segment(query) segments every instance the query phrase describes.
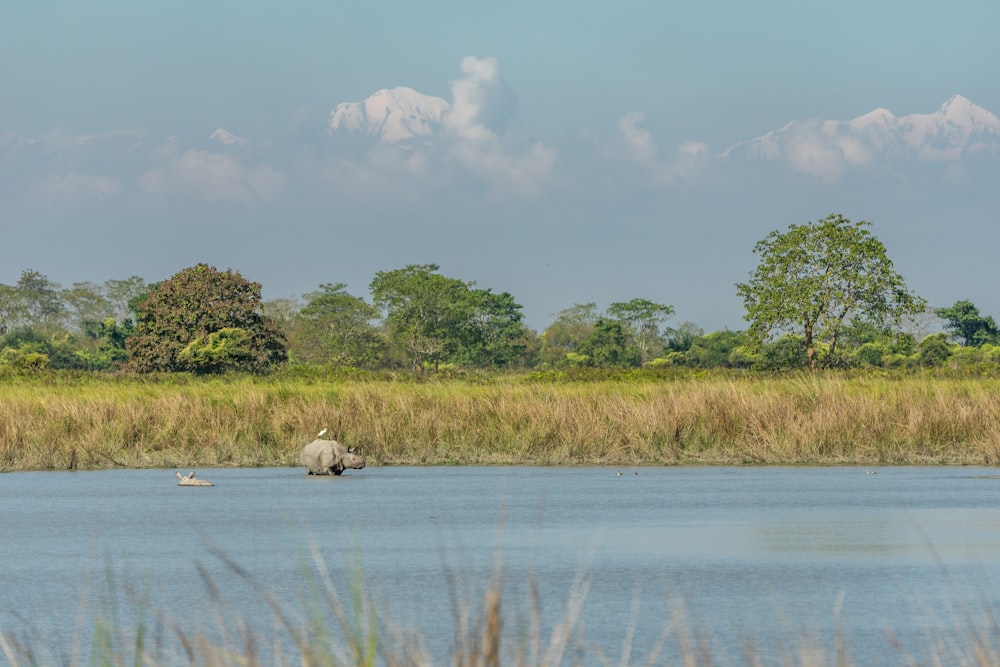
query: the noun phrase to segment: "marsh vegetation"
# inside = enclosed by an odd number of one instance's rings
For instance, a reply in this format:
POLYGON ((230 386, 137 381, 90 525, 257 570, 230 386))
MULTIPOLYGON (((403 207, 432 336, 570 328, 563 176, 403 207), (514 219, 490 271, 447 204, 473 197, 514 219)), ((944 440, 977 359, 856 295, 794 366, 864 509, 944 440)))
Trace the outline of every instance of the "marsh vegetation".
POLYGON ((538 465, 819 464, 899 465, 912 464, 994 464, 1000 459, 1000 378, 914 375, 679 373, 642 372, 603 376, 597 380, 552 373, 463 378, 402 379, 376 375, 331 377, 284 375, 261 377, 228 376, 208 378, 173 374, 165 376, 32 375, 0 384, 0 470, 254 466, 297 466, 300 449, 324 426, 338 441, 361 448, 371 465, 506 464, 538 465))

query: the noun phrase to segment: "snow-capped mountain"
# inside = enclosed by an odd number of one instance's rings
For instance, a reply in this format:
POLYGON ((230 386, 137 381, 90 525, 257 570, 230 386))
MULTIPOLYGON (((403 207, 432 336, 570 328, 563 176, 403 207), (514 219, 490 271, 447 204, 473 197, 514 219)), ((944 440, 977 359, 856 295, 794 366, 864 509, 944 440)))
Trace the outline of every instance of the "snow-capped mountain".
POLYGON ((442 117, 449 108, 449 103, 441 98, 422 94, 408 87, 398 87, 391 89, 381 89, 361 102, 340 103, 331 114, 329 126, 331 131, 364 132, 383 141, 392 143, 432 134, 441 123, 442 117))
POLYGON ((238 136, 222 128, 218 128, 209 136, 209 140, 212 140, 228 146, 232 146, 245 147, 250 145, 249 141, 238 136))
POLYGON ((897 117, 882 107, 849 121, 793 121, 780 129, 734 145, 723 152, 722 157, 771 160, 784 159, 793 160, 835 154, 846 163, 858 165, 869 163, 878 158, 905 158, 933 161, 950 161, 977 154, 1000 155, 1000 118, 960 95, 950 97, 936 112, 897 117))

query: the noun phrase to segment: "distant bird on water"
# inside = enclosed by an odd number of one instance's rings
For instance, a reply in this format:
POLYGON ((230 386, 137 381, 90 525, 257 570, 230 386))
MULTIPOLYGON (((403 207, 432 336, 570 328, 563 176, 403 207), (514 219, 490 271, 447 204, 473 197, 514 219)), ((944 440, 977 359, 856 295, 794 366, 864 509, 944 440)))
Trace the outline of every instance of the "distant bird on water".
POLYGON ((182 476, 180 472, 175 473, 178 480, 178 486, 215 486, 212 482, 195 478, 195 472, 191 471, 188 475, 182 476))
POLYGON ((873 470, 866 469, 866 474, 870 475, 874 475, 877 474, 877 471, 873 470))

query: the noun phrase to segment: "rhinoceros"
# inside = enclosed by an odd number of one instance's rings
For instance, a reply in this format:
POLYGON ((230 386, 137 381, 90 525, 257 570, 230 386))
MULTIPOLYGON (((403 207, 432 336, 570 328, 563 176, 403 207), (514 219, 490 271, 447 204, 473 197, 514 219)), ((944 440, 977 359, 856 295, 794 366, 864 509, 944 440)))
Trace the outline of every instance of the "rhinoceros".
POLYGON ((317 439, 305 446, 301 454, 301 461, 310 475, 341 475, 346 468, 361 469, 365 467, 366 463, 365 457, 357 452, 354 448, 348 448, 334 440, 317 439))

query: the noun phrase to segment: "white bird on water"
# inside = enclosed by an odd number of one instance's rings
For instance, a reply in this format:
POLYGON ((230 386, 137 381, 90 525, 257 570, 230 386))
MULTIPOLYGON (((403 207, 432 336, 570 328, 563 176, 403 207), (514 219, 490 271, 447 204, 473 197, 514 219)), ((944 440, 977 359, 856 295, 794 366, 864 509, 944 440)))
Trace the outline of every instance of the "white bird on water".
POLYGON ((195 478, 195 472, 191 471, 188 475, 182 476, 180 472, 176 472, 175 474, 178 480, 178 486, 215 486, 212 482, 195 478))

